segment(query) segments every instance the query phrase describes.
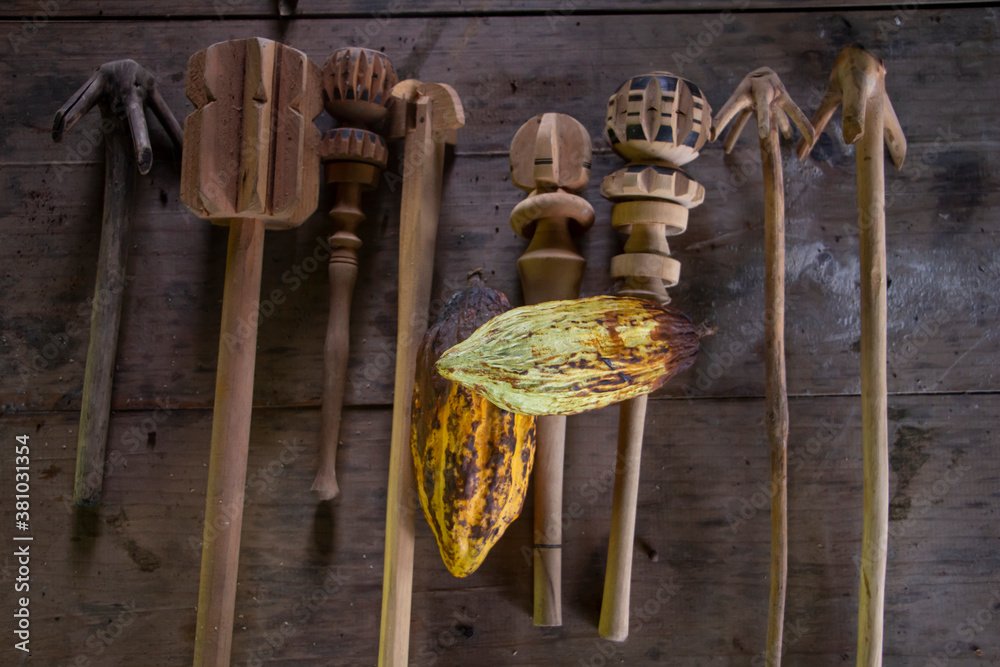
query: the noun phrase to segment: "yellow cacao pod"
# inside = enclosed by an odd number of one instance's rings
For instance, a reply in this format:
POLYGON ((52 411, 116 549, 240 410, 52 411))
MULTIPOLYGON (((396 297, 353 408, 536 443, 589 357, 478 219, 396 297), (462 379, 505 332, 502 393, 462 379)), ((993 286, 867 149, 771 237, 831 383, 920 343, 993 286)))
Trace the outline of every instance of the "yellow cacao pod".
POLYGON ((485 322, 510 308, 510 303, 502 293, 482 285, 481 281, 452 296, 427 332, 418 353, 411 427, 411 444, 419 499, 425 516, 437 540, 442 558, 448 570, 456 577, 464 577, 474 572, 522 508, 533 463, 535 444, 534 418, 502 410, 480 395, 442 377, 435 369, 435 363, 444 351, 463 340, 485 322))
POLYGON ((523 415, 568 415, 595 409, 654 391, 675 374, 692 366, 699 348, 698 335, 690 320, 683 314, 647 300, 628 297, 599 296, 584 299, 556 301, 513 309, 494 318, 441 356, 436 366, 442 376, 460 383, 504 409, 523 415))

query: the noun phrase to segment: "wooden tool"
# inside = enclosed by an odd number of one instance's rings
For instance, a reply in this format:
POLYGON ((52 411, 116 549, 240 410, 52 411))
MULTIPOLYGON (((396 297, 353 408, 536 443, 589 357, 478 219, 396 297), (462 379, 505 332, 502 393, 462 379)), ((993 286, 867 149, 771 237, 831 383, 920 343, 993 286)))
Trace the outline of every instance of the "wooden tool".
POLYGON ((433 272, 433 261, 441 198, 446 143, 454 143, 457 129, 464 125, 464 110, 456 92, 445 84, 405 80, 391 90, 401 108, 398 118, 403 121, 395 130, 404 132, 405 140, 401 199, 397 349, 387 506, 385 556, 380 637, 379 665, 407 666, 414 547, 414 514, 417 507, 410 442, 412 399, 415 379, 416 355, 426 329, 433 272))
MULTIPOLYGON (((584 127, 572 116, 547 112, 530 119, 516 133, 510 148, 511 181, 515 186, 530 193, 512 211, 510 221, 515 232, 532 241, 517 262, 526 304, 530 305, 547 301, 578 298, 586 261, 576 251, 572 236, 588 229, 594 222, 594 208, 578 194, 588 185, 591 163, 591 140, 584 127)), ((552 415, 536 419, 536 439, 533 567, 534 577, 534 624, 538 626, 558 626, 562 624, 561 611, 562 490, 566 416, 552 415)))
POLYGON ((52 136, 55 142, 95 105, 100 105, 105 147, 105 175, 104 208, 89 342, 81 402, 81 413, 78 437, 74 500, 79 505, 97 505, 102 492, 105 453, 110 414, 112 386, 124 288, 128 248, 133 209, 136 168, 142 174, 148 173, 152 163, 152 152, 144 112, 147 103, 179 150, 182 143, 182 130, 156 88, 154 76, 133 60, 118 60, 101 65, 89 79, 57 112, 53 121, 52 136))
MULTIPOLYGON (((906 152, 906 140, 885 88, 885 68, 882 61, 860 47, 848 46, 842 50, 834 64, 827 91, 812 119, 817 136, 822 132, 839 104, 843 101, 842 135, 848 144, 856 144, 861 284, 861 377, 864 512, 859 607, 857 666, 878 667, 882 662, 883 618, 887 548, 889 503, 889 480, 886 357, 887 287, 886 283, 884 141, 897 168, 902 168, 906 152)), ((798 157, 803 160, 815 142, 803 139, 798 146, 798 157)))
POLYGON ((785 265, 783 169, 779 140, 779 129, 787 139, 791 138, 790 117, 810 145, 815 137, 812 125, 790 97, 774 70, 764 67, 748 74, 716 116, 712 126, 712 142, 716 139, 730 121, 736 118, 725 143, 726 154, 731 151, 750 116, 756 113, 765 189, 765 236, 766 258, 765 284, 766 376, 766 421, 770 446, 771 478, 771 513, 772 533, 769 614, 765 663, 768 667, 779 665, 781 661, 787 572, 787 442, 789 425, 784 350, 784 285, 785 265))
POLYGON ((320 69, 299 51, 260 37, 219 43, 190 57, 186 92, 195 107, 185 126, 180 200, 198 216, 230 227, 219 349, 194 658, 195 666, 229 666, 233 623, 251 415, 264 229, 291 229, 302 223, 317 208, 319 184, 318 131, 312 121, 321 110, 320 69))
MULTIPOLYGON (((671 73, 655 72, 627 80, 609 100, 606 131, 612 149, 630 165, 607 176, 602 182, 601 195, 613 202, 612 227, 630 235, 624 247, 625 254, 612 258, 611 277, 624 280, 617 294, 649 299, 664 305, 671 301, 665 289, 678 284, 680 263, 671 258, 666 236, 682 233, 686 229, 689 210, 703 202, 706 191, 679 168, 696 157, 709 136, 712 109, 696 85, 671 73)), ((609 550, 599 628, 600 636, 613 641, 624 641, 628 635, 631 568, 644 422, 648 395, 623 402, 620 408, 618 445, 609 550)))
POLYGON ((322 69, 324 102, 327 111, 340 122, 340 127, 325 134, 319 146, 327 183, 336 183, 336 202, 330 213, 335 228, 328 241, 333 248, 329 262, 330 308, 324 355, 320 464, 312 489, 324 500, 332 499, 340 492, 336 476, 336 456, 348 367, 351 300, 357 274, 359 239, 356 228, 367 219, 360 205, 362 191, 374 189, 387 162, 388 152, 384 137, 369 129, 385 119, 391 99, 390 91, 397 82, 396 72, 388 58, 380 52, 361 48, 343 48, 331 55, 322 69))

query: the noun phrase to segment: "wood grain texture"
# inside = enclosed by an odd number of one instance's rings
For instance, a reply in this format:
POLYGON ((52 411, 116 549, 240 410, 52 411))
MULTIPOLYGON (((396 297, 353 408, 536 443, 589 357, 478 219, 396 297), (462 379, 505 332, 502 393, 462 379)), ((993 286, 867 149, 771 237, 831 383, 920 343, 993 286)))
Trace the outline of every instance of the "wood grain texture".
MULTIPOLYGON (((60 2, 61 12, 14 48, 7 34, 21 35, 21 20, 0 23, 5 94, 0 102, 0 433, 31 435, 34 548, 31 613, 36 664, 191 665, 195 632, 198 568, 207 468, 227 232, 187 214, 177 200, 178 169, 162 129, 150 128, 156 163, 138 180, 105 472, 104 508, 73 513, 71 489, 90 305, 99 241, 103 165, 96 118, 84 118, 64 147, 47 141, 51 112, 96 64, 127 54, 144 62, 177 115, 185 114, 184 75, 188 55, 220 39, 261 35, 279 38, 320 60, 339 44, 385 48, 402 75, 451 82, 466 102, 468 121, 443 196, 430 313, 480 265, 490 285, 523 300, 513 266, 525 245, 508 227, 508 213, 522 197, 508 182, 507 148, 519 122, 544 110, 573 114, 597 137, 608 92, 638 70, 681 67, 715 105, 725 100, 751 62, 771 63, 805 112, 814 111, 839 48, 858 40, 886 59, 889 91, 911 146, 906 171, 886 173, 890 511, 884 645, 885 664, 923 667, 934 660, 969 667, 1000 660, 997 616, 1000 463, 995 450, 1000 315, 997 246, 1000 50, 993 11, 976 3, 838 11, 737 11, 716 37, 707 25, 718 13, 652 5, 647 15, 528 13, 457 14, 378 20, 366 12, 335 20, 218 20, 212 4, 169 0, 157 9, 171 20, 66 21, 81 4, 60 2), (209 20, 184 20, 176 14, 197 11, 209 20)), ((475 576, 459 583, 444 571, 430 529, 417 525, 410 653, 413 664, 748 664, 764 651, 769 539, 764 379, 764 231, 757 142, 745 136, 727 158, 719 145, 706 148, 689 174, 711 188, 672 249, 684 262, 673 304, 719 329, 695 366, 649 400, 632 572, 632 624, 628 643, 614 646, 597 640, 602 575, 610 528, 615 410, 568 419, 564 485, 564 540, 562 629, 542 631, 531 626, 530 519, 516 521, 475 576)), ((396 331, 399 153, 394 151, 378 191, 368 196, 352 321, 338 501, 318 503, 308 489, 315 470, 328 290, 325 274, 331 193, 303 226, 269 240, 263 254, 262 310, 232 664, 373 664, 377 658, 384 519, 396 331)), ((831 126, 804 165, 786 161, 789 433, 789 572, 783 664, 790 667, 853 661, 861 543, 862 483, 855 155, 831 126)), ((589 267, 580 294, 609 293, 606 268, 624 240, 604 225, 578 240, 589 267)), ((594 177, 621 167, 603 142, 595 140, 594 177)), ((131 14, 136 4, 102 0, 101 11, 131 14)), ((17 563, 0 555, 0 580, 11 584, 17 563)), ((0 11, 43 11, 34 0, 19 0, 0 11)), ((610 220, 610 204, 590 193, 599 220, 610 220)), ((271 2, 244 2, 245 11, 270 16, 271 2)), ((0 465, 0 488, 12 488, 12 469, 0 465)), ((20 656, 0 646, 0 664, 14 663, 20 656)), ((12 507, 1 503, 0 523, 11 526, 12 507)))
MULTIPOLYGON (((458 5, 442 0, 410 4, 395 0, 343 0, 335 4, 318 0, 298 0, 295 15, 303 19, 356 17, 360 15, 376 26, 395 16, 504 14, 529 12, 542 16, 551 23, 560 23, 580 14, 659 11, 664 13, 737 11, 748 8, 781 10, 805 8, 838 9, 862 9, 872 4, 863 0, 753 0, 679 0, 652 2, 647 0, 605 1, 598 3, 568 2, 560 3, 549 0, 476 0, 458 5)), ((149 19, 176 17, 214 19, 269 16, 276 20, 279 16, 277 4, 271 0, 214 0, 207 2, 196 0, 166 0, 151 7, 138 6, 128 0, 75 0, 71 3, 63 0, 50 5, 33 0, 13 0, 0 8, 0 18, 37 17, 41 20, 119 16, 149 19)), ((989 4, 987 0, 935 0, 934 5, 965 4, 989 4)))
MULTIPOLYGON (((565 474, 566 539, 576 546, 563 554, 563 629, 543 636, 531 622, 530 549, 533 539, 529 508, 511 526, 479 571, 466 580, 455 580, 440 563, 431 529, 418 522, 416 536, 411 665, 589 663, 605 651, 628 664, 666 664, 720 661, 745 664, 763 652, 770 540, 766 490, 769 471, 763 400, 650 400, 637 516, 631 636, 622 646, 600 643, 596 636, 615 462, 605 443, 616 433, 613 409, 569 419, 565 474)), ((5 434, 29 433, 33 460, 33 518, 37 525, 31 608, 38 664, 70 664, 80 654, 101 665, 191 665, 197 586, 190 574, 198 568, 211 412, 170 406, 153 411, 124 411, 112 419, 103 505, 96 513, 75 512, 71 497, 77 414, 7 415, 0 420, 5 434)), ((232 664, 373 664, 376 658, 390 409, 345 409, 341 494, 335 503, 317 502, 309 489, 318 453, 310 444, 320 420, 319 408, 256 409, 251 436, 232 664)), ((886 599, 886 663, 921 666, 954 642, 958 651, 948 664, 971 667, 995 660, 1000 637, 996 622, 974 621, 996 611, 1000 559, 995 548, 1000 497, 1000 465, 992 441, 1000 399, 989 394, 952 397, 890 397, 893 506, 886 599)), ((861 526, 860 408, 856 397, 791 399, 789 577, 785 666, 837 665, 853 649, 861 526)), ((0 578, 11 582, 17 564, 0 556, 0 578)), ((10 645, 0 647, 3 663, 16 659, 10 645)), ((0 483, 10 488, 12 469, 2 468, 0 483)), ((12 508, 3 505, 0 520, 10 525, 12 508)))

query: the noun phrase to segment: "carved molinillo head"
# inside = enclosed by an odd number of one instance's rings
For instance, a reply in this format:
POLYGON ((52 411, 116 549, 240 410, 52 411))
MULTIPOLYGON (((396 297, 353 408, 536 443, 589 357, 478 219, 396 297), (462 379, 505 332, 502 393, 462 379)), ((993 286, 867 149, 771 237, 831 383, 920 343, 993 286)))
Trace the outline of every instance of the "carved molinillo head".
POLYGON ((356 47, 338 49, 328 59, 322 68, 323 84, 323 103, 328 113, 342 123, 349 125, 372 125, 384 119, 392 99, 391 91, 398 81, 396 72, 389 58, 379 51, 356 47))
POLYGON ((317 208, 319 187, 319 133, 312 120, 321 112, 320 69, 298 50, 267 39, 253 38, 218 43, 191 56, 188 69, 187 94, 196 107, 185 123, 181 189, 181 201, 200 217, 223 223, 233 218, 252 218, 265 221, 266 228, 280 229, 298 226, 317 208))
POLYGON ((711 107, 696 84, 667 72, 653 72, 628 79, 609 100, 606 127, 607 137, 613 150, 625 159, 632 161, 663 161, 679 167, 696 158, 709 137, 711 124, 711 107))

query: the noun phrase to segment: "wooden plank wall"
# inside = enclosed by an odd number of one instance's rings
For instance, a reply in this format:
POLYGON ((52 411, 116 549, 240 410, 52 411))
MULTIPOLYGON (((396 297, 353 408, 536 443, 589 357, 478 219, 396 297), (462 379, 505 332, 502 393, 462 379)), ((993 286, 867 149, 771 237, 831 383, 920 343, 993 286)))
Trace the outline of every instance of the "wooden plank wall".
MULTIPOLYGON (((749 69, 771 65, 806 112, 814 110, 840 47, 858 40, 886 60, 888 89, 911 145, 904 170, 888 172, 889 365, 892 514, 886 606, 885 665, 1000 665, 1000 457, 995 446, 1000 364, 998 273, 1000 50, 996 7, 977 2, 867 6, 861 2, 684 0, 675 3, 544 1, 299 3, 299 17, 279 22, 272 1, 162 2, 15 0, 0 7, 0 240, 0 535, 13 534, 13 438, 27 433, 32 446, 31 658, 11 647, 16 558, 4 547, 1 664, 182 666, 191 662, 226 233, 194 217, 177 201, 178 162, 153 120, 154 167, 139 183, 116 376, 104 504, 93 513, 71 507, 74 453, 100 222, 103 152, 95 138, 96 113, 81 121, 58 146, 49 139, 52 114, 101 62, 131 56, 151 70, 179 119, 191 110, 182 88, 189 54, 220 40, 258 35, 283 40, 322 62, 335 47, 360 44, 385 50, 403 76, 452 83, 465 103, 468 119, 446 181, 435 271, 435 307, 480 266, 491 284, 521 302, 514 262, 526 245, 508 227, 508 212, 523 195, 508 182, 506 149, 520 123, 544 110, 573 114, 595 137, 594 177, 588 193, 600 221, 579 243, 589 263, 583 294, 608 293, 607 266, 623 242, 608 226, 610 207, 598 194, 599 179, 622 164, 601 139, 606 99, 625 78, 655 68, 673 70, 697 82, 717 109, 749 69)), ((758 665, 764 645, 769 554, 768 457, 763 418, 763 199, 756 142, 744 138, 731 157, 710 145, 687 171, 707 187, 706 201, 671 245, 683 268, 674 304, 717 329, 695 365, 651 400, 640 490, 630 639, 622 645, 599 641, 596 629, 607 546, 617 410, 570 418, 565 483, 564 626, 540 630, 531 624, 530 520, 517 520, 479 571, 463 581, 446 574, 429 529, 419 520, 410 653, 413 665, 758 665)), ((275 304, 261 324, 233 665, 369 665, 377 654, 395 321, 399 191, 386 181, 370 199, 352 326, 350 376, 340 461, 342 496, 321 504, 308 491, 315 466, 327 284, 324 270, 310 259, 329 229, 324 207, 298 230, 267 236, 263 290, 275 304)), ((790 402, 790 562, 786 666, 853 663, 861 525, 858 278, 854 155, 834 123, 802 165, 785 146, 788 213, 787 347, 790 402)))

